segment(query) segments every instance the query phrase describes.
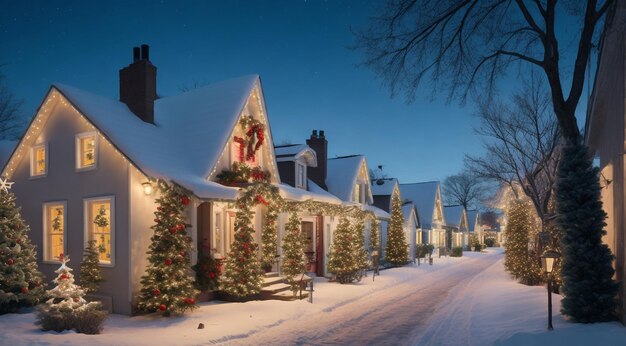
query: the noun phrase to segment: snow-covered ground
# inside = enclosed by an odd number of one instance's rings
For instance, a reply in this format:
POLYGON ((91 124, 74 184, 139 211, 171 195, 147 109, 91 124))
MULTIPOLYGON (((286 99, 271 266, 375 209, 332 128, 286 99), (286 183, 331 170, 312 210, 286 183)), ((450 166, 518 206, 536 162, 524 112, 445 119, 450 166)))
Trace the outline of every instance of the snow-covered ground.
POLYGON ((558 313, 560 297, 554 294, 554 331, 547 332, 546 291, 544 287, 529 287, 517 284, 503 271, 501 250, 490 250, 489 253, 465 253, 463 258, 436 258, 433 266, 415 265, 383 271, 373 282, 371 275, 355 285, 340 285, 317 278, 313 305, 303 301, 288 302, 258 301, 243 303, 210 302, 201 304, 199 309, 185 316, 169 319, 156 316, 129 317, 118 315, 109 316, 102 335, 85 335, 72 332, 57 333, 40 331, 34 325, 35 313, 11 314, 0 316, 0 345, 60 344, 71 345, 121 345, 258 344, 362 344, 366 342, 373 344, 466 345, 626 345, 626 329, 616 322, 588 325, 567 323, 558 313), (196 329, 199 323, 204 323, 205 329, 196 329))

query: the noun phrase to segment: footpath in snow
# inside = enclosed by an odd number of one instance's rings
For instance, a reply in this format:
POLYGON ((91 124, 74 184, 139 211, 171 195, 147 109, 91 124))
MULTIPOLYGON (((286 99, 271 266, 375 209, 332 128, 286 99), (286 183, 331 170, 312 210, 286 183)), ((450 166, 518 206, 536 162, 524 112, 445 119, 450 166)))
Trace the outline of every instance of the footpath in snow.
MULTIPOLYGON (((257 301, 242 303, 209 302, 200 304, 200 308, 182 317, 166 318, 154 315, 131 317, 112 314, 105 323, 102 335, 87 335, 70 332, 61 333, 40 331, 34 324, 35 312, 0 315, 0 345, 7 345, 187 345, 231 343, 242 344, 258 344, 257 336, 277 336, 275 344, 282 344, 280 336, 292 332, 290 325, 297 325, 294 321, 308 321, 310 328, 315 328, 320 320, 336 318, 348 319, 352 316, 364 316, 362 309, 369 296, 376 295, 393 299, 394 288, 410 285, 435 287, 442 274, 459 275, 484 258, 494 261, 487 268, 450 290, 446 300, 428 315, 420 320, 422 332, 411 335, 409 344, 427 345, 626 345, 626 329, 616 322, 588 325, 567 323, 558 313, 560 297, 554 294, 554 331, 547 332, 547 293, 545 287, 530 287, 517 284, 503 270, 501 250, 497 249, 484 253, 465 253, 463 258, 436 258, 433 266, 425 265, 413 265, 384 271, 372 281, 371 274, 358 284, 340 285, 318 277, 315 282, 314 305, 304 301, 285 302, 275 301, 257 301), (205 329, 196 329, 199 323, 204 323, 205 329), (355 312, 349 316, 346 310, 355 312)), ((354 344, 354 340, 342 340, 340 344, 354 344)), ((427 294, 418 290, 414 294, 427 294)))

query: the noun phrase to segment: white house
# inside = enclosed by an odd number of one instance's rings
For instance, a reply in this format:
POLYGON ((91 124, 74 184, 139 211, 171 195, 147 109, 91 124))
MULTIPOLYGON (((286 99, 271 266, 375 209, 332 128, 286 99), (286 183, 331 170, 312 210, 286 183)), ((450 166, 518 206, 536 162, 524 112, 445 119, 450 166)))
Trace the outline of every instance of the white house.
POLYGON ((467 214, 464 207, 460 204, 455 206, 445 206, 444 209, 445 218, 446 222, 445 227, 451 230, 451 237, 449 247, 461 247, 465 248, 469 244, 468 223, 467 214))
POLYGON ((441 198, 440 185, 438 181, 404 184, 399 184, 401 193, 405 201, 411 202, 415 205, 419 219, 422 232, 422 241, 426 244, 432 244, 439 254, 446 245, 446 233, 444 227, 445 221, 441 198))

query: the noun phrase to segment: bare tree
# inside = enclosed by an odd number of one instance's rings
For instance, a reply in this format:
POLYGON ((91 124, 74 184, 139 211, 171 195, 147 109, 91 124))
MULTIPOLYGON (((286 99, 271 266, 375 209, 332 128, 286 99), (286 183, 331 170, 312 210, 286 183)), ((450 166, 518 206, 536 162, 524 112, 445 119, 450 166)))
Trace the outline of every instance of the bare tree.
POLYGON ((553 109, 565 139, 573 143, 581 137, 576 121, 575 112, 584 88, 585 72, 593 42, 596 38, 605 15, 615 0, 560 1, 554 0, 390 0, 381 14, 372 19, 369 28, 355 32, 356 38, 355 48, 364 50, 366 54, 365 65, 372 68, 390 88, 392 95, 404 89, 408 100, 412 100, 424 77, 434 81, 435 90, 441 87, 448 89, 451 97, 458 96, 465 100, 469 92, 479 87, 486 87, 489 95, 494 89, 497 81, 517 62, 536 68, 543 72, 549 84, 553 109), (570 45, 559 41, 561 29, 556 23, 567 26, 575 37, 575 47, 573 65, 567 66, 567 59, 562 59, 570 45), (565 17, 573 17, 576 24, 575 28, 565 21, 565 17))
POLYGON ((490 229, 496 229, 498 226, 498 216, 496 212, 492 210, 487 210, 487 211, 480 213, 480 224, 483 226, 489 226, 490 229))
POLYGON ((442 185, 442 191, 444 202, 448 205, 462 205, 466 210, 470 207, 476 207, 476 203, 480 202, 484 196, 484 188, 479 178, 466 171, 465 171, 458 174, 449 176, 445 179, 442 185))
POLYGON ((23 100, 17 99, 13 93, 6 84, 5 76, 0 72, 0 138, 3 139, 14 140, 19 138, 25 126, 25 122, 20 113, 20 108, 23 104, 23 100))
POLYGON ((556 181, 556 174, 559 155, 560 130, 551 111, 549 97, 544 87, 534 77, 531 82, 526 83, 522 91, 515 94, 509 103, 501 102, 481 102, 477 116, 480 121, 474 130, 487 139, 484 143, 486 154, 480 158, 466 155, 465 162, 469 170, 480 177, 492 180, 510 186, 513 193, 517 194, 518 187, 530 198, 538 215, 544 224, 554 212, 550 207, 556 181))

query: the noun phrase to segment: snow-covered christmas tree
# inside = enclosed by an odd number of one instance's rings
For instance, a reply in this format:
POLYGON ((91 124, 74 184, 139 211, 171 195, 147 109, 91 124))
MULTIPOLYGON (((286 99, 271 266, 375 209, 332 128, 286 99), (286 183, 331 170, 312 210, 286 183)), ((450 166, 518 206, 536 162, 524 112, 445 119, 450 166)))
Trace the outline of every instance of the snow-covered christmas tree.
POLYGON ((100 283, 104 281, 99 265, 99 258, 101 249, 97 244, 97 240, 90 240, 87 247, 84 249, 83 260, 80 266, 80 284, 86 293, 95 292, 98 290, 100 283))
POLYGON ((344 284, 360 279, 361 275, 361 269, 356 257, 355 251, 353 230, 348 219, 342 216, 334 233, 334 237, 329 254, 328 265, 328 271, 334 274, 338 282, 344 284))
POLYGON ((21 217, 19 208, 16 206, 14 194, 8 191, 6 180, 2 180, 4 189, 0 190, 0 314, 15 312, 19 307, 35 305, 42 297, 44 290, 42 275, 37 268, 36 259, 36 249, 31 243, 28 236, 29 228, 21 217))
POLYGON ((399 194, 395 192, 392 196, 392 200, 391 217, 389 223, 387 237, 387 243, 385 249, 385 261, 395 266, 400 266, 406 264, 408 261, 408 246, 404 232, 404 217, 402 211, 402 202, 399 194))
POLYGON ((276 259, 277 251, 277 227, 276 222, 278 214, 278 206, 277 201, 269 201, 268 209, 263 221, 262 238, 262 258, 261 260, 263 269, 266 271, 270 271, 276 259))
POLYGON ((374 216, 371 221, 370 227, 371 227, 369 240, 369 250, 370 252, 377 251, 380 255, 380 225, 378 221, 374 216))
POLYGON ((147 312, 161 312, 165 317, 173 313, 182 313, 197 307, 195 299, 198 292, 194 287, 194 281, 190 275, 190 262, 191 238, 187 235, 184 214, 185 207, 190 203, 187 191, 176 185, 171 185, 162 180, 158 182, 161 195, 156 201, 158 206, 155 212, 155 225, 151 227, 154 231, 148 253, 149 264, 145 274, 141 280, 142 287, 138 301, 138 309, 147 312))
POLYGON ((353 221, 352 226, 352 231, 354 238, 354 245, 355 257, 359 268, 365 270, 369 269, 371 264, 368 257, 368 253, 365 247, 365 218, 358 218, 353 221))
POLYGON ((300 224, 300 219, 295 211, 292 211, 286 226, 286 234, 283 240, 282 248, 283 252, 283 262, 282 271, 291 287, 292 292, 296 295, 299 288, 299 283, 300 277, 306 269, 303 238, 301 233, 300 224))

